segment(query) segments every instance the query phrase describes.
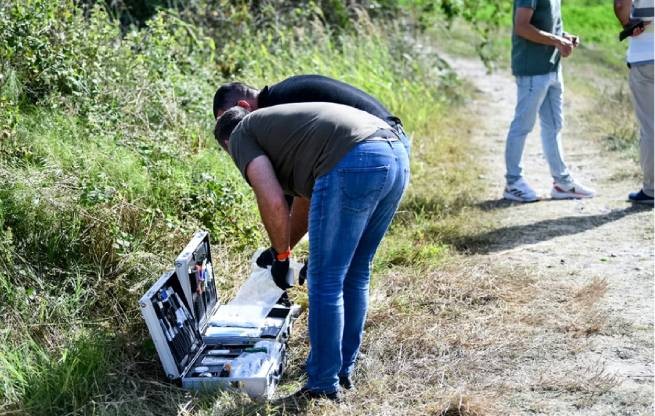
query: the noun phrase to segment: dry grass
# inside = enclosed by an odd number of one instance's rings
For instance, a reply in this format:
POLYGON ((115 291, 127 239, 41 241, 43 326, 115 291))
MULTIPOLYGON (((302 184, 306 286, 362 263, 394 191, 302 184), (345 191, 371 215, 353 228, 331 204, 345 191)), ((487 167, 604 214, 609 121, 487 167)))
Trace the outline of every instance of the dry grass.
MULTIPOLYGON (((198 414, 227 415, 290 414, 326 415, 456 415, 467 416, 511 414, 516 411, 516 400, 528 391, 533 396, 519 408, 530 407, 530 402, 556 394, 574 394, 583 399, 603 394, 613 386, 614 380, 602 371, 590 371, 578 369, 549 371, 549 364, 570 354, 578 348, 579 339, 590 333, 581 329, 571 330, 561 323, 581 321, 580 328, 588 328, 587 312, 596 307, 604 292, 604 282, 595 280, 584 286, 567 285, 554 288, 524 270, 509 268, 502 264, 482 263, 456 256, 445 266, 422 275, 408 269, 395 271, 381 278, 372 290, 371 305, 362 352, 355 375, 356 390, 348 393, 346 403, 339 405, 324 402, 300 403, 283 398, 301 386, 304 378, 302 366, 307 350, 307 342, 304 319, 297 324, 298 330, 292 339, 290 368, 279 390, 280 400, 266 404, 257 404, 228 394, 201 405, 198 414)), ((191 410, 178 409, 181 415, 191 410)))
MULTIPOLYGON (((635 117, 628 84, 628 69, 621 64, 619 69, 603 65, 596 54, 591 51, 584 51, 584 54, 575 57, 565 69, 566 83, 573 89, 573 94, 568 94, 569 100, 576 100, 581 111, 570 115, 574 118, 579 118, 585 126, 585 135, 598 141, 608 150, 621 152, 626 156, 636 159, 638 154, 638 125, 635 117), (604 104, 595 105, 600 102, 604 104)), ((632 176, 635 172, 617 172, 617 175, 632 176)))
MULTIPOLYGON (((337 405, 323 401, 299 403, 286 397, 303 385, 305 375, 303 366, 307 351, 306 314, 301 317, 292 340, 289 368, 278 391, 278 399, 268 403, 255 403, 243 396, 227 392, 199 397, 146 374, 161 374, 157 363, 138 355, 139 345, 127 349, 124 367, 113 370, 105 396, 97 397, 82 410, 88 414, 119 414, 128 407, 133 415, 160 414, 197 415, 398 415, 483 416, 514 414, 532 409, 548 412, 548 400, 562 394, 575 396, 577 405, 584 407, 617 384, 600 366, 592 367, 559 368, 554 364, 575 352, 589 335, 594 313, 606 289, 606 282, 594 279, 585 285, 554 285, 525 270, 494 261, 454 256, 439 268, 422 272, 406 268, 396 268, 379 277, 371 292, 371 303, 361 355, 355 374, 356 390, 347 393, 345 403, 337 405), (121 397, 119 402, 110 398, 121 397)), ((304 289, 295 295, 304 296, 304 289)))

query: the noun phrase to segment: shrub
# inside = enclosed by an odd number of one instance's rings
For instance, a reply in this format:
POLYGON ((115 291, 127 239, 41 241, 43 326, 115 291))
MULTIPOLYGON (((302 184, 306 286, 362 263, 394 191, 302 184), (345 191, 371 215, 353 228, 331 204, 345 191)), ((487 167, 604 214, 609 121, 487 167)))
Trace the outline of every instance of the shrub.
MULTIPOLYGON (((201 227, 210 231, 216 248, 227 258, 246 258, 256 246, 267 244, 251 192, 227 155, 218 151, 212 136, 211 100, 216 86, 234 78, 259 86, 299 73, 320 73, 347 81, 381 98, 416 134, 429 134, 435 114, 440 114, 449 100, 441 82, 444 72, 431 53, 417 50, 398 30, 398 23, 375 24, 363 10, 372 6, 377 16, 395 12, 393 2, 359 2, 352 8, 328 8, 340 2, 239 1, 195 2, 184 8, 162 8, 133 27, 113 17, 111 8, 87 2, 80 9, 73 0, 12 0, 0 3, 0 61, 3 77, 0 81, 0 292, 0 317, 12 331, 0 332, 0 410, 40 413, 78 412, 106 387, 101 380, 114 364, 104 356, 124 352, 125 346, 108 343, 102 333, 144 335, 143 323, 134 306, 138 297, 167 266, 192 233, 201 227), (103 321, 100 337, 90 337, 87 330, 88 320, 103 321)), ((239 281, 228 267, 219 276, 226 290, 239 281)), ((137 349, 153 361, 152 350, 137 349)))

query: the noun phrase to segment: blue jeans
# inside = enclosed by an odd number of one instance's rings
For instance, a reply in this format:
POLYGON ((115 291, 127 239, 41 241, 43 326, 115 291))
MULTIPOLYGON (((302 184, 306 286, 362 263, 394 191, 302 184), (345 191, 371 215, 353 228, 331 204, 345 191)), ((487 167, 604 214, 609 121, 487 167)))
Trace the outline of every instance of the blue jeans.
POLYGON ((409 137, 403 127, 402 124, 397 124, 394 128, 399 137, 399 138, 405 147, 408 157, 408 159, 411 155, 411 141, 409 137))
POLYGON ((508 133, 505 151, 506 169, 506 178, 507 184, 511 185, 522 177, 522 156, 527 135, 532 131, 538 112, 541 124, 541 137, 544 154, 549 166, 551 175, 557 183, 568 184, 572 182, 568 169, 563 159, 563 151, 561 145, 561 131, 563 124, 563 86, 561 70, 543 75, 516 77, 517 89, 517 103, 514 117, 508 133))
POLYGON ((397 140, 392 142, 384 141, 365 141, 352 148, 331 171, 316 180, 312 194, 309 215, 309 238, 310 252, 308 276, 310 352, 307 361, 308 382, 305 387, 316 392, 330 393, 338 390, 338 375, 348 375, 352 372, 361 342, 368 303, 370 274, 370 266, 374 255, 396 211, 409 179, 409 163, 404 144, 397 140))

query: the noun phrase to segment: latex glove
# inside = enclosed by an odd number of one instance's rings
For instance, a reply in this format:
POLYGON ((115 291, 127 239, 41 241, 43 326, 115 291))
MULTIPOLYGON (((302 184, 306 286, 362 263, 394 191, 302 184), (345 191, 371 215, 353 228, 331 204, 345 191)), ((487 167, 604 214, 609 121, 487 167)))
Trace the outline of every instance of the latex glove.
POLYGON ((293 286, 293 274, 288 274, 290 263, 288 259, 281 261, 275 259, 272 264, 271 268, 271 272, 273 279, 275 283, 280 289, 285 290, 293 286))
POLYGON ((263 251, 256 260, 256 264, 260 267, 262 268, 266 268, 270 266, 272 266, 274 258, 275 258, 275 252, 273 248, 269 248, 269 249, 263 251))
POLYGON ((308 264, 308 260, 307 260, 301 269, 299 273, 299 285, 303 287, 305 280, 306 282, 307 276, 308 264))

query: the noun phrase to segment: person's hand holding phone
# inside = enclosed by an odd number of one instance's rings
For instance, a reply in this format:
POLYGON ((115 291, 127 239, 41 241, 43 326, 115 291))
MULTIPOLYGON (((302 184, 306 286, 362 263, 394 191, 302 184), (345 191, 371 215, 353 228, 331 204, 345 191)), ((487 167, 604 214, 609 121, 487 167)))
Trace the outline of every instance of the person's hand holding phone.
POLYGON ((579 46, 580 44, 580 38, 579 36, 566 33, 564 33, 563 36, 568 40, 569 40, 574 48, 579 46))

